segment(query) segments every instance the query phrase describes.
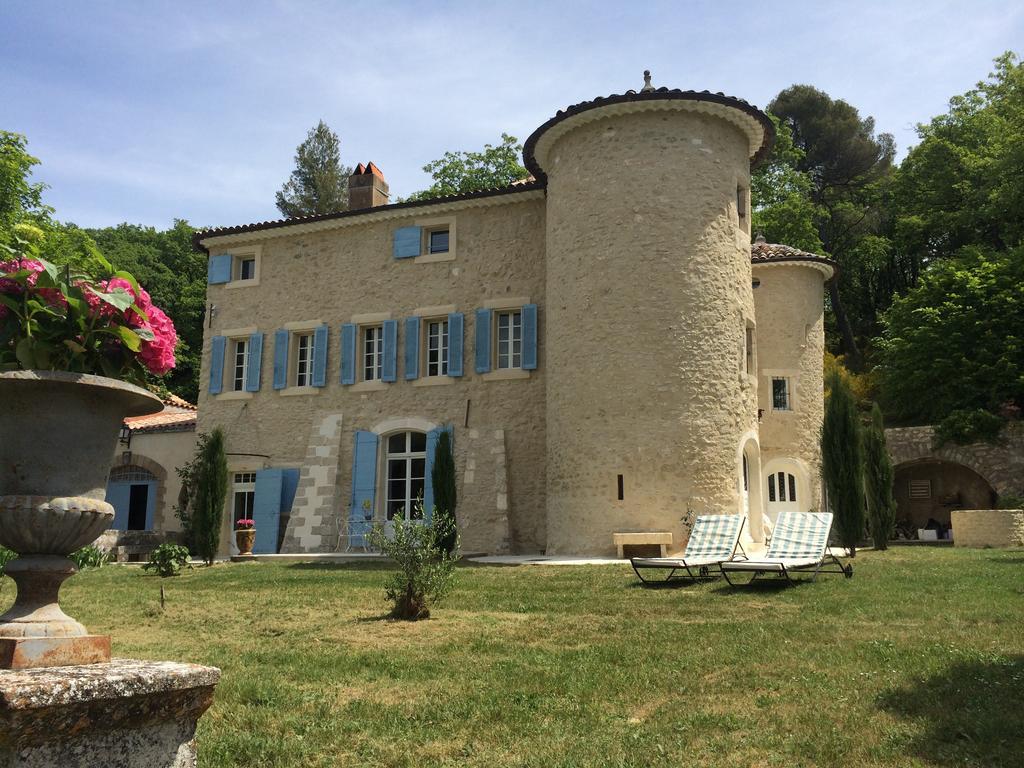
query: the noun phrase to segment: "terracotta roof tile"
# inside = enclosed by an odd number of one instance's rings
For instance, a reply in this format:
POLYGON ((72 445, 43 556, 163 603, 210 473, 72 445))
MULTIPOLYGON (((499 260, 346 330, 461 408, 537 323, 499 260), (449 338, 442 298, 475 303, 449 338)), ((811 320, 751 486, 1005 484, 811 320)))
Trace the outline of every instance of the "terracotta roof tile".
POLYGON ((164 409, 158 413, 142 416, 125 418, 124 423, 134 432, 184 431, 194 429, 197 421, 197 407, 181 398, 173 395, 163 399, 164 409))
POLYGON ((768 243, 763 236, 759 234, 751 246, 751 260, 753 264, 792 261, 809 261, 821 263, 829 266, 832 270, 833 276, 838 272, 838 265, 831 259, 809 252, 804 251, 788 245, 768 243))

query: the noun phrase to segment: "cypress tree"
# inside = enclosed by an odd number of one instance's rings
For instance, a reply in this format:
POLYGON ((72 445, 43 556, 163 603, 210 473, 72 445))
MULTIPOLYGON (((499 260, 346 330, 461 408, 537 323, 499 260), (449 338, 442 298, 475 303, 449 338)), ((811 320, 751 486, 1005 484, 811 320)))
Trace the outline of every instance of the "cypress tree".
POLYGON ((895 522, 895 502, 893 496, 893 485, 894 471, 887 451, 883 417, 880 407, 875 403, 872 409, 870 426, 866 429, 864 437, 865 481, 867 501, 869 529, 876 549, 884 550, 892 534, 895 522))
POLYGON ((863 536, 865 526, 864 505, 864 494, 863 449, 859 419, 854 399, 848 384, 838 371, 832 371, 827 382, 830 393, 826 403, 822 433, 822 449, 823 473, 831 508, 835 516, 836 527, 840 544, 854 556, 856 546, 863 536))
POLYGON ((457 529, 455 512, 457 503, 456 478, 454 459, 450 433, 446 430, 441 430, 435 449, 431 474, 434 500, 433 514, 437 520, 445 519, 451 524, 443 527, 444 534, 438 543, 449 555, 454 552, 457 542, 457 529))
POLYGON ((197 554, 211 566, 218 552, 224 507, 227 494, 228 475, 223 432, 217 427, 200 447, 196 477, 195 492, 191 516, 192 530, 197 554))

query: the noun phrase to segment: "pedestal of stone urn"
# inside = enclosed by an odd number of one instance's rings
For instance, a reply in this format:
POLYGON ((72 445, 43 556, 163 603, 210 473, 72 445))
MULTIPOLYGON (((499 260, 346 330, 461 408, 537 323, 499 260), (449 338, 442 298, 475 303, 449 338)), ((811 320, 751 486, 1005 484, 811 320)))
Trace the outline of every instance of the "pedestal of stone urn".
POLYGON ((0 669, 0 768, 115 766, 122 768, 193 768, 196 764, 195 732, 198 719, 211 704, 220 673, 216 668, 171 662, 116 659, 106 664, 13 671, 0 669))
POLYGON ((114 510, 104 499, 109 464, 124 417, 157 412, 164 407, 158 398, 140 388, 120 381, 96 376, 49 371, 14 371, 0 374, 0 544, 20 554, 3 569, 19 586, 15 603, 0 619, 0 670, 110 661, 110 637, 92 635, 78 622, 63 613, 58 604, 59 586, 77 570, 67 555, 96 539, 113 522, 114 510))

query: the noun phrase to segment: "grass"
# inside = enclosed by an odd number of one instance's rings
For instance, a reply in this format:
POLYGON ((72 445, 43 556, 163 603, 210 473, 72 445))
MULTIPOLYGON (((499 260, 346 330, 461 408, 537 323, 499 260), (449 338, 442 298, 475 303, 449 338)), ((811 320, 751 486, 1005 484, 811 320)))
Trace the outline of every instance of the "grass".
MULTIPOLYGON (((857 555, 853 580, 834 577, 790 588, 727 589, 722 582, 662 589, 641 589, 628 566, 461 567, 456 589, 428 622, 404 623, 384 619, 382 567, 296 564, 222 564, 166 580, 167 610, 159 609, 159 579, 134 568, 107 567, 82 573, 66 584, 61 603, 94 632, 111 633, 117 656, 183 660, 215 665, 224 671, 212 708, 199 723, 200 766, 627 766, 660 765, 779 766, 1020 766, 1024 744, 1024 551, 901 548, 857 555)), ((9 604, 14 589, 5 581, 0 606, 9 604)))

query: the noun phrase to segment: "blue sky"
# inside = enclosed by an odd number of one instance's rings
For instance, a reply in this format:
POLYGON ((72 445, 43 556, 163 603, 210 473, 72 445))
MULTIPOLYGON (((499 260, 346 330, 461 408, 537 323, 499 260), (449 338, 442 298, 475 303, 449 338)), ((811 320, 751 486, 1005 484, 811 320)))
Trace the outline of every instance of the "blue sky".
POLYGON ((522 140, 560 107, 642 85, 642 70, 651 68, 656 86, 719 90, 763 106, 779 91, 795 82, 811 84, 875 117, 878 130, 894 133, 901 154, 916 141, 914 125, 944 111, 949 98, 987 76, 993 57, 1010 48, 1024 54, 1024 2, 1003 0, 761 3, 730 0, 634 3, 530 2, 195 2, 2 0, 0 15, 0 128, 28 135, 30 151, 42 160, 35 177, 51 185, 46 198, 62 220, 100 227, 126 221, 166 228, 177 216, 198 225, 226 225, 278 218, 273 196, 291 171, 295 147, 321 117, 341 136, 344 163, 373 161, 383 170, 394 194, 405 195, 429 185, 421 166, 452 149, 478 149, 508 131, 522 140))

